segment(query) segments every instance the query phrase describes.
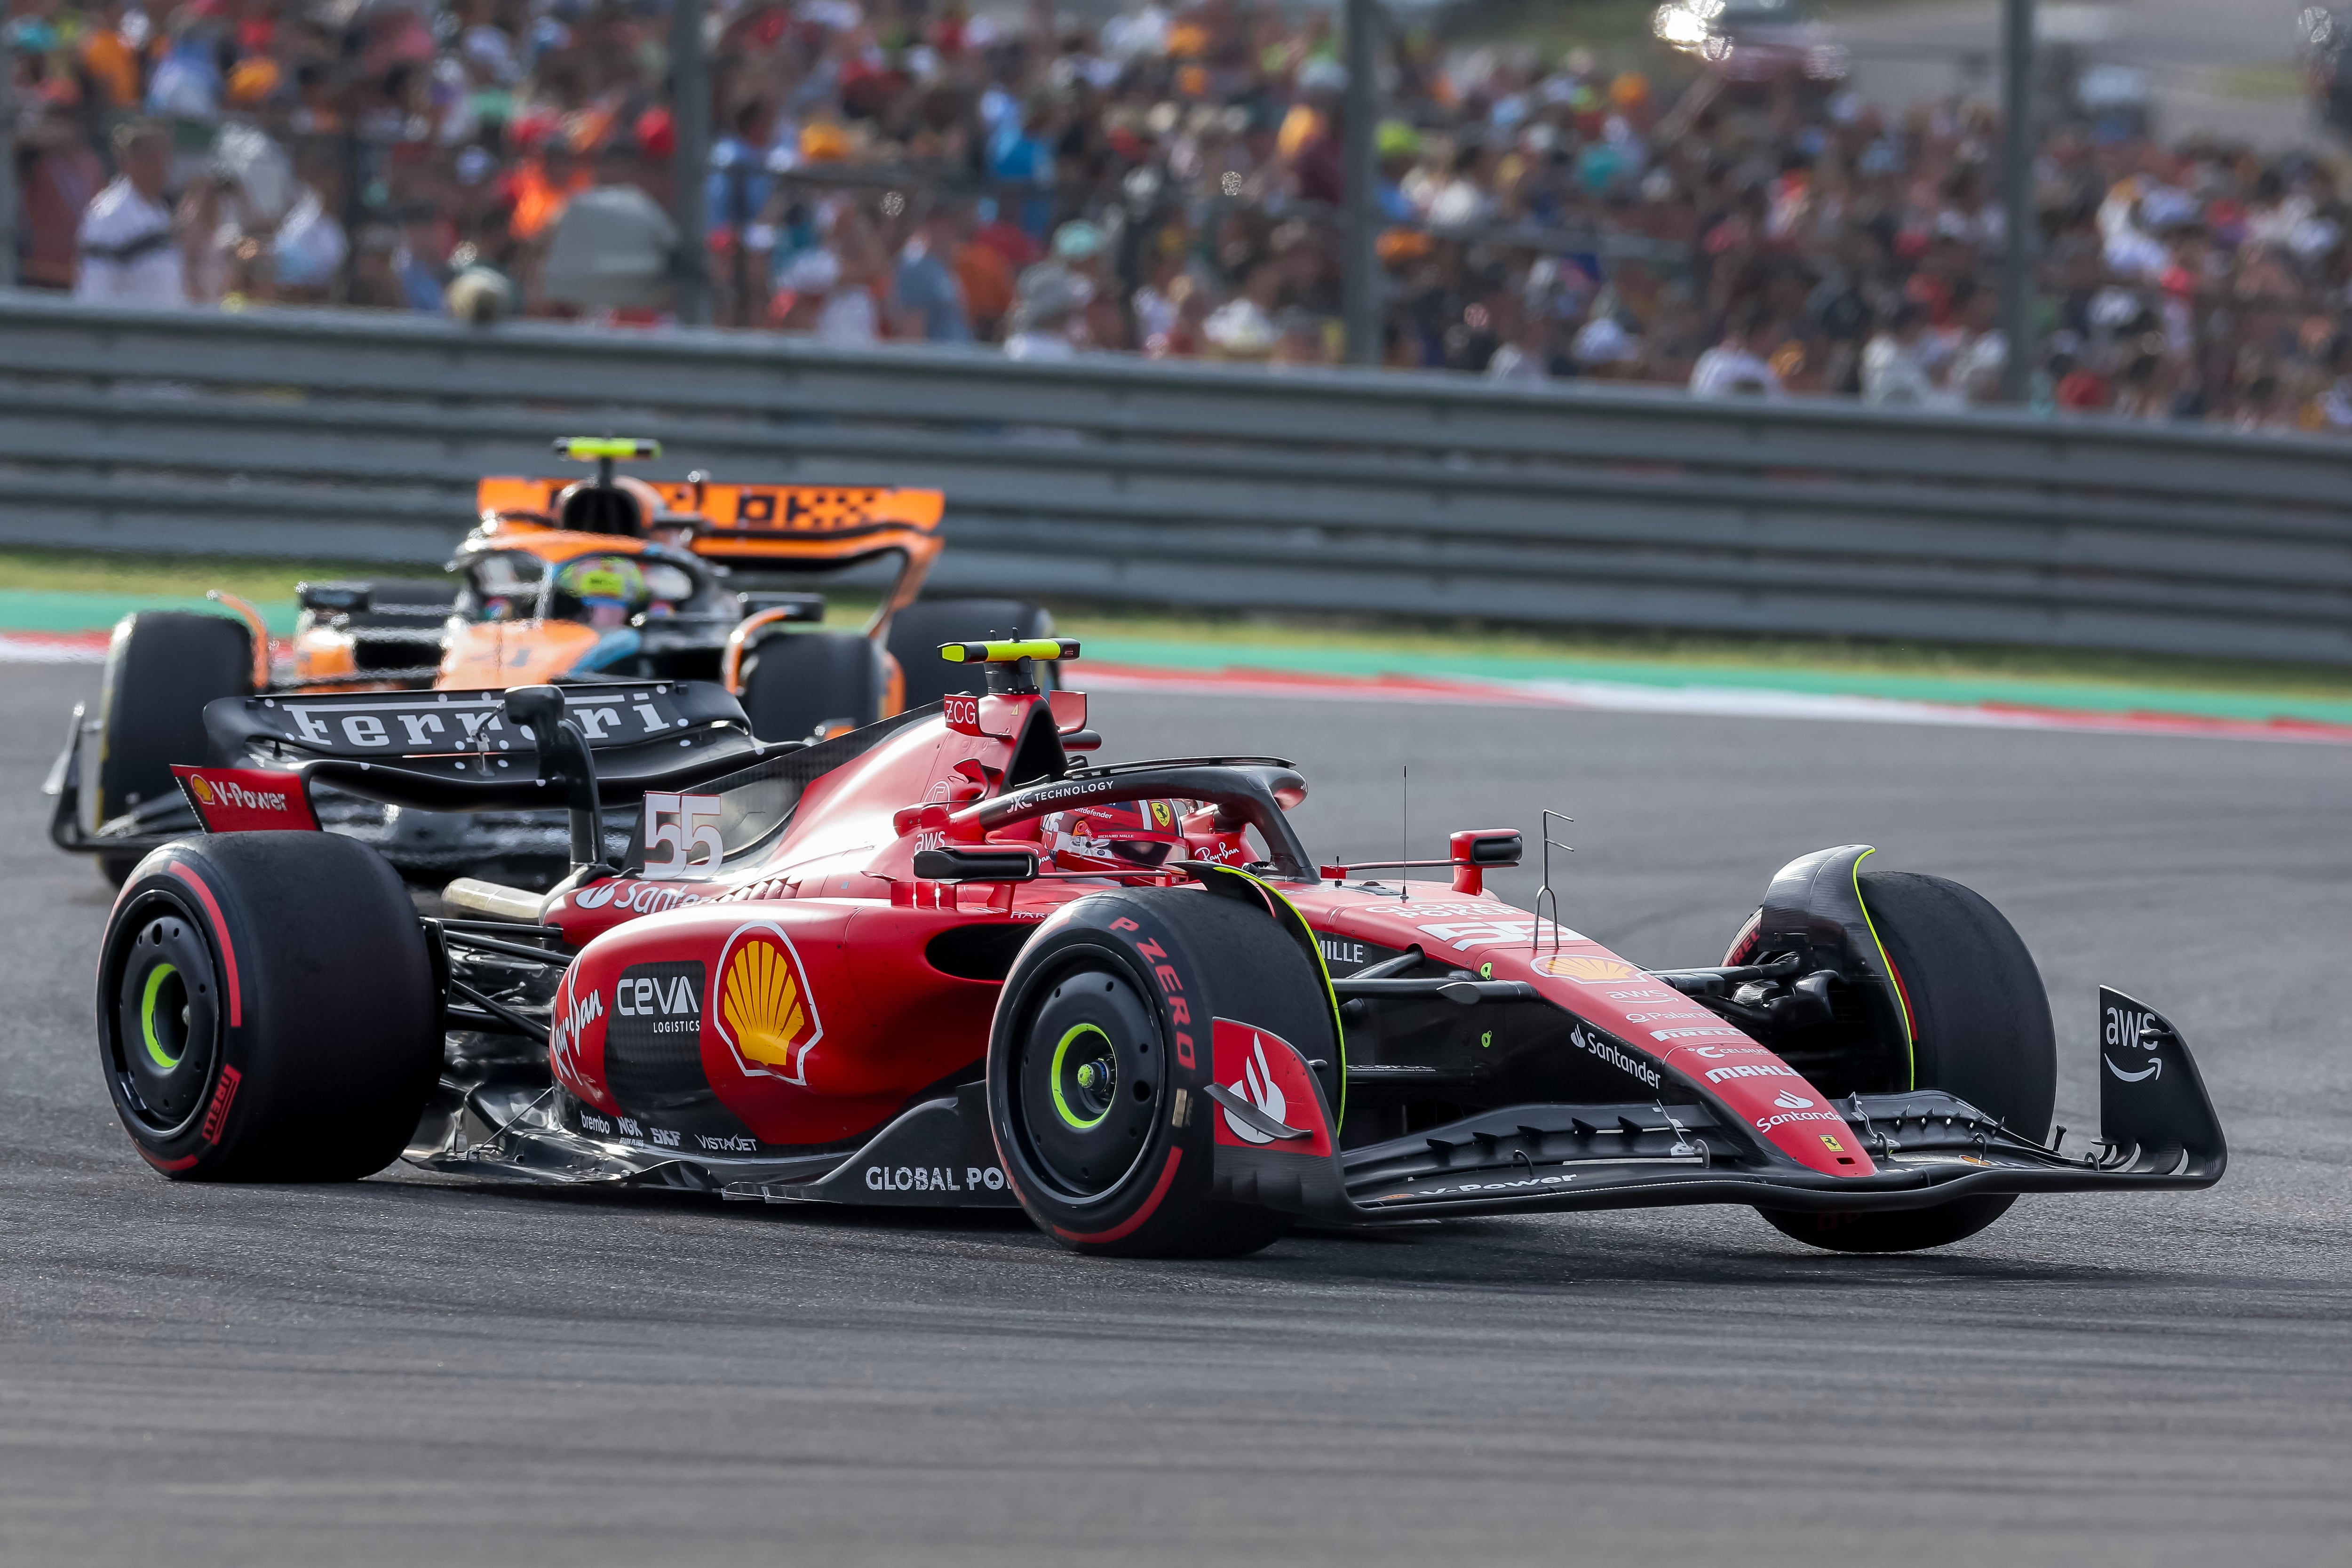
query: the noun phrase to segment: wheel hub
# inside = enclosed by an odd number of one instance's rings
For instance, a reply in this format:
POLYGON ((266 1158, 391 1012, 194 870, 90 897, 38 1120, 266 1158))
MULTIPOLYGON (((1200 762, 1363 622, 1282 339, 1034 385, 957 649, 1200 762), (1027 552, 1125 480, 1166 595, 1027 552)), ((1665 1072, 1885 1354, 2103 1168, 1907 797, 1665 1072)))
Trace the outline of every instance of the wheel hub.
POLYGON ((197 1114, 212 1076, 218 1037, 215 979, 210 952, 192 921, 177 911, 160 912, 140 924, 124 955, 114 994, 117 1028, 113 1055, 118 1082, 131 1112, 160 1132, 179 1129, 197 1114))
POLYGON ((1087 1196, 1112 1188, 1143 1153, 1161 1070, 1155 1015, 1126 978, 1105 970, 1089 968, 1065 977, 1044 996, 1027 1026, 1015 1093, 1031 1153, 1042 1173, 1075 1195, 1087 1196))
POLYGON ((1051 1090, 1057 1116, 1068 1128, 1083 1132, 1100 1125, 1116 1101, 1118 1076, 1115 1044, 1097 1024, 1082 1022, 1067 1029, 1057 1042, 1049 1071, 1051 1090))

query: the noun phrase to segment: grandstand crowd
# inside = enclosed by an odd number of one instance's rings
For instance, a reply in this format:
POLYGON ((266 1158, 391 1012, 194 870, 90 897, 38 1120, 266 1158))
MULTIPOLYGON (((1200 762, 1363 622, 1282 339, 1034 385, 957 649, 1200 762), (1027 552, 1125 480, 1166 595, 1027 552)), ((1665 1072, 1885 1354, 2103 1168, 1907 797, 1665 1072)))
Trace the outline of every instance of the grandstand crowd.
MULTIPOLYGON (((1130 10, 1099 24, 964 9, 961 0, 713 0, 708 20, 715 148, 706 190, 709 267, 719 323, 846 343, 910 340, 990 344, 1027 358, 1093 352, 1314 363, 1339 355, 1344 64, 1330 16, 1233 0, 1130 10)), ((104 301, 236 308, 262 300, 663 321, 675 244, 667 8, 574 0, 10 0, 19 280, 104 301)), ((1686 386, 1700 395, 1853 395, 1876 403, 1951 406, 1993 398, 2003 371, 1996 284, 2004 247, 1993 114, 1956 103, 1875 107, 1808 66, 1727 74, 1664 56, 1459 48, 1409 32, 1383 43, 1378 149, 1384 360, 1512 379, 1584 377, 1686 386)), ((2352 429, 2352 236, 2335 170, 2311 157, 2144 137, 2130 126, 2055 122, 2034 169, 2042 261, 2032 380, 2042 405, 2262 429, 2352 429)))

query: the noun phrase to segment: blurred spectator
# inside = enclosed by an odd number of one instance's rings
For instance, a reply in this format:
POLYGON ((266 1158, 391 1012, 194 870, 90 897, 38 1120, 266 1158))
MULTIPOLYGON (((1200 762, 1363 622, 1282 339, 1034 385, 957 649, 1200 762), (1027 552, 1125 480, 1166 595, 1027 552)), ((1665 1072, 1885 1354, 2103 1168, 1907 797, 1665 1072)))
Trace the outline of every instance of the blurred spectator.
POLYGON ((840 281, 839 261, 830 251, 818 246, 800 252, 780 271, 770 311, 774 321, 783 331, 815 332, 831 293, 840 281))
POLYGON ((1018 272, 1041 253, 1024 230, 1002 219, 993 199, 982 199, 975 208, 978 220, 968 241, 956 253, 955 267, 976 336, 993 342, 1008 330, 1018 272))
MULTIPOLYGON (((1727 72, 1672 52, 1455 43, 1417 20, 1383 37, 1376 153, 1383 363, 1514 380, 1571 376, 1685 385, 1705 395, 1834 393, 1930 406, 1991 402, 2012 352, 2052 408, 2352 435, 2352 191, 2330 162, 2203 138, 2161 142, 2137 121, 2050 119, 2034 169, 2040 255, 2032 340, 2011 345, 1999 327, 1998 115, 1979 103, 1865 104, 1822 61, 1754 55, 1727 72)), ((713 162, 707 181, 709 267, 719 322, 846 342, 977 340, 1027 357, 1111 350, 1292 363, 1334 357, 1341 312, 1344 71, 1328 11, 1286 12, 1258 0, 1177 0, 1107 16, 1005 6, 975 16, 952 0, 722 0, 710 9, 713 162)), ((6 27, 18 109, 19 269, 26 283, 116 299, 352 303, 379 308, 656 319, 660 245, 652 210, 673 212, 675 136, 663 5, 573 0, 22 0, 6 27), (134 156, 111 132, 137 112, 160 125, 134 156)))
POLYGON ((1906 300, 1895 306, 1879 332, 1866 345, 1861 362, 1861 395, 1866 404, 1923 405, 1943 400, 1927 369, 1927 310, 1916 302, 1906 300))
POLYGON ((1202 324, 1202 336, 1219 356, 1229 359, 1253 360, 1271 357, 1277 335, 1274 314, 1282 287, 1281 271, 1270 261, 1253 268, 1242 292, 1208 313, 1202 324))
POLYGON ((1484 372, 1490 381, 1541 381, 1549 375, 1550 322, 1540 313, 1524 312, 1510 337, 1494 352, 1484 372))
POLYGON ((895 336, 937 342, 969 342, 973 334, 955 261, 958 248, 958 215, 943 206, 932 209, 919 223, 900 250, 892 281, 892 320, 895 336))
POLYGON ((1057 323, 1052 330, 1079 347, 1089 342, 1085 315, 1101 289, 1100 264, 1105 237, 1094 224, 1080 220, 1065 224, 1054 233, 1050 254, 1023 270, 1016 280, 1013 310, 1017 330, 1033 332, 1048 318, 1057 323))
POLYGON ((168 25, 171 42, 150 75, 145 105, 150 114, 202 121, 215 118, 218 112, 224 85, 220 67, 217 23, 191 5, 173 12, 168 25))
POLYGON ((19 233, 18 279, 23 286, 54 289, 71 289, 76 284, 78 234, 82 214, 107 182, 106 168, 81 132, 76 111, 79 95, 71 82, 58 82, 43 91, 20 132, 17 152, 22 227, 19 233))
POLYGON ((643 316, 670 303, 679 237, 673 220, 637 184, 635 156, 617 145, 607 148, 600 162, 598 184, 571 198, 555 223, 541 274, 541 290, 548 300, 587 310, 610 310, 643 316))
POLYGON ((1076 355, 1077 330, 1087 301, 1075 278, 1065 270, 1039 265, 1023 278, 1024 286, 1010 315, 1011 329, 1004 341, 1004 353, 1011 358, 1032 360, 1066 360, 1076 355))
POLYGON ((1783 389, 1782 380, 1766 356, 1773 346, 1772 323, 1760 309, 1750 307, 1735 315, 1722 341, 1700 355, 1689 377, 1689 389, 1696 396, 1780 395, 1783 389))
POLYGON ((1612 316, 1597 314, 1578 331, 1570 348, 1571 362, 1580 376, 1602 378, 1631 378, 1643 358, 1642 345, 1612 316))
POLYGON ((134 122, 118 129, 114 141, 120 174, 90 200, 78 226, 79 270, 74 289, 75 298, 90 303, 176 309, 189 304, 182 237, 163 200, 170 169, 169 133, 152 123, 134 122))
MULTIPOLYGON (((1040 97, 1017 117, 1007 113, 989 140, 987 168, 992 179, 1008 186, 1026 185, 1050 190, 1055 182, 1055 163, 1052 137, 1055 118, 1050 100, 1040 97)), ((1020 226, 1033 236, 1042 237, 1052 220, 1053 202, 1042 195, 1020 202, 1020 226)))

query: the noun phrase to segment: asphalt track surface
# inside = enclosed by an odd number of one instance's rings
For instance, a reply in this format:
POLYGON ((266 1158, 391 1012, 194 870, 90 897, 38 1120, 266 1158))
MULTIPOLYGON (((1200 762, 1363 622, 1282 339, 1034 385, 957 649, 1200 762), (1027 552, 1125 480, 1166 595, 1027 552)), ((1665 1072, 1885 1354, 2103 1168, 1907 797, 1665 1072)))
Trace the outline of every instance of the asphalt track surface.
POLYGON ((0 992, 0 1562, 66 1563, 2317 1563, 2352 1561, 2352 1131, 2342 978, 2352 941, 2352 838, 2344 830, 2351 752, 2334 747, 1835 724, 1139 696, 1097 703, 1111 757, 1237 748, 1295 754, 1316 784, 1298 821, 1318 853, 1383 856, 1398 846, 1402 767, 1411 765, 1412 847, 1432 854, 1443 828, 1531 822, 1545 804, 1579 817, 1561 897, 1567 921, 1651 964, 1712 962, 1780 862, 1822 845, 1866 839, 1893 865, 1957 876, 1994 899, 2023 931, 2059 1004, 2063 1121, 2095 1126, 2093 988, 2103 978, 2168 1009, 2196 1047, 2234 1146, 2229 1178, 2212 1194, 2027 1200, 1995 1229, 1946 1252, 1874 1260, 1811 1253, 1736 1209, 1533 1218, 1293 1238, 1240 1263, 1162 1265, 1077 1259, 1013 1220, 903 1218, 479 1189, 397 1174, 333 1189, 170 1184, 132 1158, 94 1068, 88 977, 108 898, 92 869, 47 849, 34 792, 71 700, 96 688, 92 668, 0 669, 0 846, 10 937, 0 992))

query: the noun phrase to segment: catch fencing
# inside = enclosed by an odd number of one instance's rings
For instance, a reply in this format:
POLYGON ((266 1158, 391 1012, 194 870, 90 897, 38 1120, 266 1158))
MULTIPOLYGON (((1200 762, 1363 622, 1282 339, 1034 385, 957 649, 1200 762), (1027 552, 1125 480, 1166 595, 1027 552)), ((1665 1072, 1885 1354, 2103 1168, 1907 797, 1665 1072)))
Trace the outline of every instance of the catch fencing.
POLYGON ((667 448, 647 477, 934 486, 947 492, 949 548, 933 580, 944 589, 1160 605, 2029 645, 2352 663, 2352 444, 2000 414, 1934 415, 1814 402, 1701 401, 1647 389, 1490 384, 1460 376, 1140 362, 1107 356, 1045 364, 971 349, 835 350, 767 334, 602 331, 523 321, 489 328, 343 312, 159 313, 91 310, 19 293, 0 296, 0 539, 23 544, 438 563, 469 522, 473 481, 487 472, 551 472, 547 440, 559 433, 655 436, 667 448))

